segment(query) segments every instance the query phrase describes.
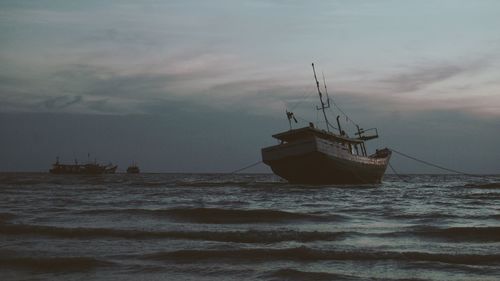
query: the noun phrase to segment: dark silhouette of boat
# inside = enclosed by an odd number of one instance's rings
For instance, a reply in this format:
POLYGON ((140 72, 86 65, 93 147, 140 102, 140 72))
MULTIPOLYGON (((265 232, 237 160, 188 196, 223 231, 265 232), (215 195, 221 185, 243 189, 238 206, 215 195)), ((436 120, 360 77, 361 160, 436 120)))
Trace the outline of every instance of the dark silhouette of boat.
POLYGON ((127 173, 130 174, 136 174, 140 173, 140 170, 138 166, 134 161, 127 169, 127 173))
POLYGON ((326 130, 316 128, 312 122, 308 127, 292 129, 292 119, 297 122, 292 112, 286 111, 290 126, 290 130, 273 135, 273 137, 280 141, 280 144, 268 147, 262 149, 262 158, 264 163, 270 166, 274 173, 292 183, 309 184, 367 184, 380 183, 387 167, 392 152, 386 148, 378 150, 373 154, 368 155, 366 150, 365 141, 378 138, 378 133, 376 128, 364 130, 357 125, 356 138, 349 137, 341 127, 339 116, 337 116, 338 133, 331 132, 330 127, 335 128, 329 122, 324 109, 331 107, 325 82, 326 104, 323 100, 323 94, 321 93, 315 70, 312 63, 314 76, 321 105, 317 110, 322 110, 326 125, 326 130), (367 134, 374 131, 371 135, 367 134))
POLYGON ((60 164, 58 157, 52 167, 49 171, 50 173, 55 174, 82 174, 87 175, 110 174, 114 174, 118 166, 110 164, 106 165, 99 164, 94 161, 93 163, 79 164, 77 160, 75 160, 75 164, 60 164))

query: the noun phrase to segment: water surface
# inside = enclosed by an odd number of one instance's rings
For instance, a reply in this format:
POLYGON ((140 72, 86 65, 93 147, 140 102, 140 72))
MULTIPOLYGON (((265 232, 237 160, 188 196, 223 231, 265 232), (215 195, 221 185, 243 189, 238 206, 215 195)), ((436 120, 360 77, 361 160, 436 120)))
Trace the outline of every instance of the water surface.
POLYGON ((366 186, 317 186, 291 185, 272 175, 147 174, 131 175, 77 176, 41 174, 0 174, 0 280, 350 280, 500 280, 500 182, 463 176, 417 175, 398 177, 386 176, 383 184, 366 186))

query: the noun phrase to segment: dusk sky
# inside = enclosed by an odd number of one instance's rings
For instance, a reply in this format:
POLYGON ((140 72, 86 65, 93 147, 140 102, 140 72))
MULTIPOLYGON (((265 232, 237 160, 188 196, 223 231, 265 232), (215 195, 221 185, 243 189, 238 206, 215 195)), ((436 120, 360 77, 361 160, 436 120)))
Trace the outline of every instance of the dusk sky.
MULTIPOLYGON (((473 173, 500 173, 500 0, 403 1, 259 1, 91 1, 3 1, 0 6, 0 171, 47 171, 56 156, 69 163, 76 157, 86 162, 88 152, 99 161, 117 163, 122 171, 133 161, 137 161, 144 172, 222 172, 234 170, 260 160, 260 148, 276 143, 270 135, 289 128, 284 109, 294 110, 302 126, 311 121, 323 126, 315 108, 318 102, 310 63, 315 62, 319 74, 324 73, 330 95, 354 121, 366 128, 377 127, 382 138, 368 143, 370 152, 379 147, 390 147, 444 166, 473 173)), ((441 172, 393 155, 392 164, 400 173, 441 172)), ((271 172, 264 164, 251 172, 271 172)), ((332 107, 331 120, 340 113, 332 107)), ((353 132, 343 117, 344 125, 353 132)))

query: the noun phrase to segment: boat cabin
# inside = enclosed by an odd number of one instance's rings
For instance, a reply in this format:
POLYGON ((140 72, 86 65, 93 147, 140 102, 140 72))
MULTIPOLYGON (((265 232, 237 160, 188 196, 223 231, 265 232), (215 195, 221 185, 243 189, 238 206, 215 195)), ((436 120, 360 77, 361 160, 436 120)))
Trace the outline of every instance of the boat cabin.
POLYGON ((351 138, 346 135, 339 135, 334 133, 319 129, 315 128, 313 124, 310 124, 310 126, 296 129, 293 129, 273 135, 272 137, 279 140, 283 144, 297 141, 314 137, 324 139, 333 142, 338 143, 345 147, 345 150, 349 151, 351 154, 363 156, 367 156, 366 148, 364 142, 367 140, 373 139, 378 137, 378 134, 374 135, 367 136, 363 135, 364 131, 360 130, 359 129, 357 134, 359 137, 355 138, 351 138))

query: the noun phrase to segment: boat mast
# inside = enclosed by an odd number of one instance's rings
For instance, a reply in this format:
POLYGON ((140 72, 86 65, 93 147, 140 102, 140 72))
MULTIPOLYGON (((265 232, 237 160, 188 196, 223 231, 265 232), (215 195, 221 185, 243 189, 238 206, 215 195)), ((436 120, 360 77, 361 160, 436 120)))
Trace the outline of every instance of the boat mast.
POLYGON ((325 109, 330 107, 329 100, 328 98, 328 102, 325 106, 325 104, 323 101, 323 96, 320 90, 320 87, 319 82, 317 78, 315 70, 314 63, 312 63, 312 66, 315 80, 319 97, 320 98, 321 106, 322 107, 318 107, 317 105, 317 110, 322 110, 326 124, 327 131, 330 132, 329 127, 329 122, 327 118, 327 116, 325 112, 325 109))

